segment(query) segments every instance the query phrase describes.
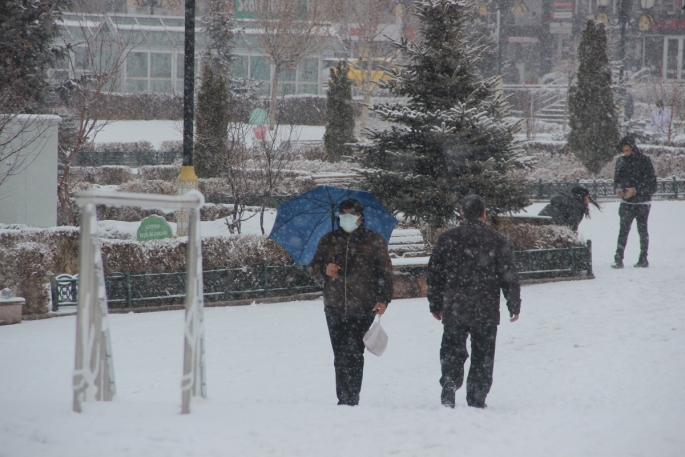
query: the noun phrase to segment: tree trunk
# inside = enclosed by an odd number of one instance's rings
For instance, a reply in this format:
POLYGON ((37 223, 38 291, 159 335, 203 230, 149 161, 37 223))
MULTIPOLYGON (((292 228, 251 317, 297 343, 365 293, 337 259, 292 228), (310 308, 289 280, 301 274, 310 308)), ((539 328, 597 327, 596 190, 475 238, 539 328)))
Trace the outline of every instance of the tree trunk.
POLYGON ((62 209, 66 214, 69 225, 75 225, 75 220, 73 212, 73 209, 70 198, 70 187, 69 183, 70 177, 70 164, 67 163, 65 166, 64 172, 62 176, 62 180, 60 182, 57 190, 59 203, 62 209))
POLYGON ((263 235, 265 234, 264 225, 264 219, 265 205, 263 205, 260 212, 260 226, 262 234, 263 235))
POLYGON ((274 74, 272 82, 272 89, 271 102, 269 116, 269 130, 274 130, 275 126, 275 122, 277 102, 277 98, 278 80, 280 72, 280 69, 278 65, 276 65, 274 70, 274 74))
POLYGON ((361 115, 360 130, 362 131, 367 128, 368 124, 369 114, 369 106, 371 102, 371 90, 366 88, 363 91, 363 103, 361 109, 361 115))

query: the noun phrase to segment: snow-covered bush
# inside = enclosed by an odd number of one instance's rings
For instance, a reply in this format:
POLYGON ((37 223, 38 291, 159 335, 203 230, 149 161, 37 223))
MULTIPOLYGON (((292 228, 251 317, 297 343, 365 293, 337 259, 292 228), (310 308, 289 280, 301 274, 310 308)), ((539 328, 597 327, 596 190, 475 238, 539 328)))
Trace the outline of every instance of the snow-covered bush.
MULTIPOLYGON (((48 229, 40 229, 17 226, 0 225, 0 281, 0 289, 10 286, 18 295, 27 298, 23 314, 40 314, 48 312, 50 276, 64 273, 73 274, 78 273, 78 253, 79 231, 77 227, 63 227, 48 229)), ((184 239, 170 239, 141 242, 126 240, 102 239, 102 251, 105 274, 118 272, 145 273, 172 271, 184 271, 186 267, 186 243, 184 239)), ((215 269, 262 265, 265 259, 269 264, 292 264, 290 256, 276 243, 264 236, 252 235, 236 235, 229 237, 207 237, 202 239, 203 269, 215 269)))

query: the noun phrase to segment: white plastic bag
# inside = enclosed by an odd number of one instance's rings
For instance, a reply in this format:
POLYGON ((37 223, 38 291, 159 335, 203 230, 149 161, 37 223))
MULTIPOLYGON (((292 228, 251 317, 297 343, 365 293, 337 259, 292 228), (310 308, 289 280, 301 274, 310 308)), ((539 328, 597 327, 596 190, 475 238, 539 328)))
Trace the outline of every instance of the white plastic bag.
POLYGON ((387 347, 388 337, 386 333, 380 325, 380 314, 378 320, 374 322, 363 338, 364 343, 368 351, 375 355, 380 357, 383 354, 387 347))

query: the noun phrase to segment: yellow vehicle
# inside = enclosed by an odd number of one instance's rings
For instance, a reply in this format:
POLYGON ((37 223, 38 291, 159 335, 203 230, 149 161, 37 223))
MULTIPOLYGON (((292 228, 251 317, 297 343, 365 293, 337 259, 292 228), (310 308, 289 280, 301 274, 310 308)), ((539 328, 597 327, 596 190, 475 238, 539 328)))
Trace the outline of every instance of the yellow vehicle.
POLYGON ((394 69, 396 68, 389 59, 375 58, 361 60, 357 59, 349 62, 350 68, 348 76, 357 86, 361 88, 365 78, 370 85, 370 89, 380 81, 386 82, 390 80, 391 76, 385 69, 394 69))

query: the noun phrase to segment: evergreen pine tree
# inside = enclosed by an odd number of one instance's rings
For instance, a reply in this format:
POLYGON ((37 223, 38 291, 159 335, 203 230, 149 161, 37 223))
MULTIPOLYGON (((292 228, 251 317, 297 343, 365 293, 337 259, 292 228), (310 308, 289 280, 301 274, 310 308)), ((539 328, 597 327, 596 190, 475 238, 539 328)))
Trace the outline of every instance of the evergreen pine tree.
POLYGON ((393 72, 393 77, 386 86, 394 96, 410 98, 406 105, 396 104, 377 105, 372 108, 381 118, 394 124, 389 130, 369 130, 370 141, 361 147, 361 161, 366 168, 362 185, 372 192, 393 212, 402 212, 408 219, 425 221, 435 229, 455 219, 458 208, 464 196, 474 193, 484 197, 490 214, 498 214, 519 210, 527 205, 522 184, 507 178, 506 173, 514 167, 527 167, 529 162, 513 135, 518 125, 505 120, 508 105, 495 94, 496 78, 483 79, 476 68, 482 48, 470 46, 463 30, 470 19, 469 4, 459 0, 426 0, 414 3, 420 26, 420 39, 413 42, 404 40, 394 43, 407 61, 406 65, 393 72))
POLYGON ((336 67, 330 69, 329 88, 327 95, 326 110, 326 128, 324 136, 324 146, 328 159, 334 162, 340 160, 342 156, 351 154, 350 146, 346 144, 355 142, 354 131, 354 109, 352 103, 352 80, 348 77, 349 67, 347 61, 340 61, 336 67))
POLYGON ((611 70, 607 53, 607 36, 604 24, 588 20, 582 34, 578 50, 579 66, 575 84, 570 89, 568 98, 569 102, 569 120, 570 130, 567 146, 591 173, 597 174, 606 163, 610 162, 615 154, 619 136, 618 114, 615 108, 611 86, 611 70))
POLYGON ((216 74, 210 62, 206 62, 203 66, 200 89, 197 97, 196 124, 196 141, 194 149, 194 163, 196 175, 202 178, 219 177, 224 170, 224 162, 227 152, 227 134, 230 115, 229 110, 229 95, 225 77, 222 73, 216 74))
POLYGON ((61 46, 54 44, 61 34, 57 22, 61 20, 63 11, 69 8, 71 2, 67 0, 37 0, 33 1, 17 0, 2 0, 0 4, 0 55, 2 59, 0 66, 0 110, 4 113, 39 112, 44 111, 45 98, 49 85, 48 70, 56 65, 58 60, 65 58, 70 50, 71 46, 61 46))

